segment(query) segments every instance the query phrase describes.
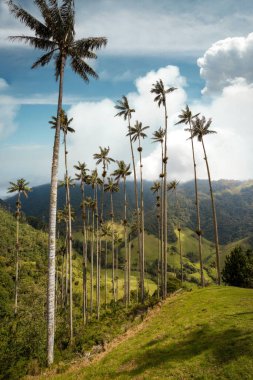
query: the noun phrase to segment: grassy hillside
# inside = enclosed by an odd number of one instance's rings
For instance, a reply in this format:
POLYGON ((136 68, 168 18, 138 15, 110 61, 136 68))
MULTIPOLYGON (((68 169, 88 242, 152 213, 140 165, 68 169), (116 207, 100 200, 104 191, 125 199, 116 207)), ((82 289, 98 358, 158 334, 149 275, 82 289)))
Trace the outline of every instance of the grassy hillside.
POLYGON ((83 368, 81 363, 70 369, 68 373, 46 378, 67 380, 74 379, 86 380, 95 379, 111 380, 116 379, 153 379, 188 380, 192 379, 207 380, 252 380, 253 364, 252 358, 253 354, 253 290, 228 287, 212 287, 201 290, 197 290, 179 295, 166 301, 158 312, 144 324, 142 329, 125 341, 121 343, 98 362, 91 363, 88 367, 83 368))

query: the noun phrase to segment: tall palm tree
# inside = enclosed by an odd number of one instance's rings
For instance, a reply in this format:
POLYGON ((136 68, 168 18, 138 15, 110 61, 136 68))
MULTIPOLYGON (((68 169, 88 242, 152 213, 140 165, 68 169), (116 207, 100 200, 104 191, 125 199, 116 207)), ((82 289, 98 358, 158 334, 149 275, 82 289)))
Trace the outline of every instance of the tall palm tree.
POLYGON ((14 311, 15 315, 17 314, 18 306, 18 294, 19 272, 19 253, 20 249, 19 236, 19 224, 21 212, 21 194, 23 194, 27 199, 28 195, 28 194, 32 189, 28 186, 29 184, 24 178, 20 178, 22 179, 18 179, 15 184, 15 182, 10 182, 10 186, 8 189, 8 193, 16 193, 17 191, 16 212, 16 254, 15 275, 15 283, 14 304, 14 311))
POLYGON ((86 214, 85 191, 85 183, 87 183, 88 177, 88 173, 89 169, 87 167, 85 163, 82 163, 78 161, 78 164, 73 166, 77 171, 78 172, 74 175, 76 176, 76 180, 80 181, 80 185, 82 196, 81 204, 82 216, 82 223, 83 245, 83 322, 86 323, 87 319, 87 241, 86 218, 86 214))
POLYGON ((126 182, 127 176, 131 175, 130 167, 130 163, 128 166, 123 160, 119 161, 116 161, 118 167, 116 168, 112 174, 115 178, 115 180, 119 182, 120 178, 121 179, 123 180, 124 198, 124 216, 123 221, 124 231, 125 253, 125 280, 124 285, 125 283, 124 290, 125 301, 129 306, 130 300, 130 274, 131 270, 130 265, 130 252, 128 248, 127 225, 128 224, 127 219, 127 201, 126 186, 126 182))
MULTIPOLYGON (((108 156, 110 151, 109 147, 102 148, 101 146, 99 147, 100 151, 101 152, 93 154, 93 158, 98 161, 96 161, 96 165, 99 165, 101 162, 103 167, 102 176, 101 190, 100 192, 101 196, 100 211, 100 225, 102 228, 103 220, 104 198, 104 184, 105 184, 104 180, 107 174, 108 167, 110 163, 115 161, 114 159, 108 156)), ((100 283, 101 261, 102 244, 101 233, 101 229, 99 232, 99 256, 97 256, 98 260, 97 265, 97 289, 98 293, 99 303, 100 305, 100 283)))
POLYGON ((91 197, 86 197, 85 202, 86 206, 88 209, 88 214, 90 209, 91 211, 92 217, 90 228, 91 235, 90 240, 90 313, 92 317, 93 309, 93 286, 94 266, 94 240, 95 220, 95 214, 97 205, 96 204, 96 199, 91 197))
POLYGON ((96 169, 92 171, 90 178, 90 183, 94 192, 93 198, 95 203, 95 219, 96 231, 95 235, 96 239, 96 301, 97 319, 99 319, 100 313, 100 286, 99 265, 99 220, 98 199, 98 186, 102 186, 103 181, 99 178, 97 169, 96 169))
POLYGON ((96 72, 86 63, 84 59, 94 59, 97 57, 94 51, 106 45, 107 41, 105 37, 90 38, 75 40, 75 19, 74 0, 63 0, 61 5, 58 5, 58 1, 48 0, 34 0, 35 5, 37 6, 43 21, 37 19, 11 0, 8 0, 7 3, 12 14, 34 32, 35 36, 12 36, 11 40, 17 40, 30 45, 36 49, 44 50, 46 52, 31 66, 34 68, 47 65, 53 58, 55 62, 55 72, 56 80, 59 80, 58 106, 57 109, 57 126, 55 133, 52 164, 49 221, 49 246, 48 269, 48 290, 47 295, 48 299, 47 304, 48 310, 47 317, 48 321, 47 334, 47 361, 49 366, 54 362, 54 353, 55 291, 55 261, 56 239, 56 219, 57 197, 57 181, 59 154, 60 124, 60 116, 62 108, 63 86, 64 74, 67 58, 70 58, 70 63, 71 67, 75 73, 79 74, 84 81, 89 82, 89 77, 98 78, 96 72))
POLYGON ((105 308, 107 308, 107 276, 108 258, 108 242, 107 238, 112 236, 112 230, 110 225, 108 224, 103 224, 102 229, 102 237, 106 238, 105 239, 105 280, 105 308))
MULTIPOLYGON (((67 237, 68 249, 67 251, 69 259, 69 312, 70 332, 70 344, 74 343, 73 342, 73 294, 72 277, 73 279, 72 272, 72 221, 70 197, 70 187, 74 187, 75 183, 73 179, 68 176, 68 172, 67 161, 66 159, 65 166, 65 176, 64 181, 60 181, 59 183, 59 187, 65 186, 66 198, 66 209, 68 213, 67 224, 67 237)), ((65 147, 66 149, 66 144, 65 147)))
MULTIPOLYGON (((68 162, 67 158, 68 153, 67 148, 67 134, 76 132, 70 125, 74 118, 68 119, 67 115, 63 109, 62 109, 60 113, 60 128, 63 132, 64 153, 65 171, 65 178, 66 184, 65 182, 66 196, 66 206, 69 214, 67 219, 68 225, 68 230, 67 228, 68 236, 68 243, 69 265, 70 263, 69 272, 70 281, 69 279, 70 298, 69 296, 70 302, 70 342, 72 345, 73 339, 73 305, 72 298, 73 300, 72 289, 72 225, 71 212, 70 189, 70 185, 68 181, 69 177, 68 172, 68 162)), ((57 127, 57 117, 52 117, 52 119, 49 123, 52 125, 51 128, 56 129, 57 127)))
MULTIPOLYGON (((147 137, 146 133, 144 131, 150 127, 148 126, 143 127, 141 122, 136 121, 134 127, 130 127, 130 129, 128 135, 132 138, 130 139, 134 142, 138 140, 138 147, 137 149, 139 153, 140 167, 140 188, 141 186, 140 193, 140 214, 141 236, 142 245, 141 260, 141 272, 143 277, 140 281, 144 283, 144 278, 145 258, 145 251, 144 247, 145 247, 144 233, 145 229, 144 224, 144 204, 143 183, 143 177, 142 170, 143 166, 142 161, 142 152, 143 148, 141 146, 141 138, 144 138, 143 139, 147 137)), ((141 296, 144 297, 144 294, 141 296)))
POLYGON ((174 180, 170 182, 169 183, 167 187, 168 191, 170 191, 174 192, 175 198, 176 218, 177 216, 178 221, 177 226, 178 235, 179 249, 180 258, 181 276, 181 286, 183 283, 183 262, 182 251, 181 232, 180 218, 179 211, 179 204, 177 194, 177 187, 179 183, 179 181, 174 180))
POLYGON ((158 181, 154 181, 153 184, 150 189, 153 193, 153 194, 157 194, 156 197, 157 220, 158 222, 158 251, 157 278, 157 291, 158 299, 160 296, 160 277, 161 259, 161 246, 160 242, 161 238, 161 223, 160 218, 161 220, 160 205, 161 198, 159 194, 159 193, 161 189, 161 183, 158 181))
POLYGON ((190 136, 192 152, 193 163, 194 171, 195 196, 196 213, 197 219, 197 224, 196 233, 198 238, 198 242, 199 258, 200 264, 201 284, 203 288, 205 284, 204 279, 203 265, 202 244, 202 237, 201 224, 200 213, 199 198, 198 191, 197 172, 197 168, 195 156, 194 142, 192 136, 192 124, 193 120, 200 114, 196 114, 194 116, 188 106, 187 104, 185 110, 182 110, 180 115, 178 117, 181 119, 175 124, 177 125, 182 124, 189 125, 188 131, 190 132, 190 136))
POLYGON ((177 88, 172 87, 165 89, 163 81, 160 78, 153 86, 150 92, 156 95, 153 101, 157 102, 159 107, 162 105, 164 108, 164 119, 165 129, 164 147, 163 170, 163 174, 164 178, 163 185, 163 234, 164 242, 163 246, 164 266, 163 297, 166 298, 167 294, 167 256, 168 234, 168 225, 167 221, 168 213, 167 187, 167 163, 168 159, 167 152, 167 142, 168 122, 168 118, 166 97, 168 93, 174 92, 177 88))
POLYGON ((160 263, 161 280, 161 284, 162 294, 163 294, 164 287, 163 282, 164 284, 164 271, 165 267, 164 264, 165 260, 164 255, 164 248, 163 250, 164 242, 164 233, 163 229, 164 223, 163 217, 164 219, 164 209, 163 204, 164 196, 163 198, 164 180, 164 149, 165 129, 160 128, 153 133, 153 138, 152 136, 153 143, 157 142, 160 143, 161 147, 161 172, 159 176, 160 178, 160 198, 159 202, 160 206, 160 216, 159 220, 160 228, 160 249, 161 255, 160 253, 161 258, 160 263))
MULTIPOLYGON (((139 259, 139 263, 141 263, 141 256, 142 248, 141 244, 140 225, 139 205, 138 194, 137 181, 135 161, 133 146, 131 136, 129 136, 132 161, 134 177, 135 200, 136 213, 137 221, 137 233, 138 241, 139 259)), ((128 132, 130 132, 131 125, 131 121, 132 113, 136 111, 135 110, 129 106, 128 100, 126 96, 122 96, 122 100, 118 100, 116 106, 115 104, 115 108, 120 111, 114 116, 123 116, 124 120, 127 120, 128 124, 128 132)), ((140 264, 140 285, 142 298, 142 302, 144 302, 144 276, 142 273, 142 269, 140 264)))
POLYGON ((213 219, 214 235, 215 240, 216 258, 217 279, 217 283, 220 285, 221 284, 220 261, 218 230, 216 212, 215 203, 212 185, 210 170, 206 152, 204 141, 204 136, 211 134, 218 133, 215 131, 209 129, 212 122, 211 118, 207 120, 203 115, 201 119, 197 116, 193 121, 192 130, 192 134, 191 138, 197 137, 198 141, 202 143, 202 146, 204 154, 204 158, 206 165, 209 183, 210 195, 211 199, 213 219))
POLYGON ((119 191, 119 187, 117 183, 113 181, 114 180, 110 177, 111 178, 107 178, 108 183, 104 185, 104 188, 105 192, 109 192, 110 194, 111 211, 110 212, 111 218, 112 238, 112 290, 114 302, 116 302, 116 297, 115 278, 115 250, 114 237, 115 233, 114 226, 114 216, 113 197, 113 193, 117 192, 119 191))

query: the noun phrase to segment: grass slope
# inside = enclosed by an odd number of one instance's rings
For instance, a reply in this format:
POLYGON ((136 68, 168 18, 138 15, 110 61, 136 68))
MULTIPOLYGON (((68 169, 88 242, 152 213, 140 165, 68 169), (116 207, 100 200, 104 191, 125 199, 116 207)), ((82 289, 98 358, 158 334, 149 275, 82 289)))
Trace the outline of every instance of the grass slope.
POLYGON ((62 374, 51 378, 64 380, 77 379, 111 379, 157 379, 186 380, 191 379, 212 380, 216 379, 223 380, 248 380, 252 379, 253 367, 252 357, 253 353, 253 290, 228 287, 212 287, 188 292, 167 300, 157 314, 144 324, 144 328, 135 335, 119 345, 101 360, 85 368, 73 371, 68 374, 62 374))

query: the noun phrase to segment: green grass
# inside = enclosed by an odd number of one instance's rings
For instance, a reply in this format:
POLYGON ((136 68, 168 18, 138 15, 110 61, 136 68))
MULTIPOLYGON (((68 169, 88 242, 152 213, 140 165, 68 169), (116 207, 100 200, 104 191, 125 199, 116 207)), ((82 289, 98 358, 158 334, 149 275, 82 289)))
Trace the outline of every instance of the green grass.
POLYGON ((249 380, 253 378, 253 290, 228 287, 211 287, 203 289, 187 292, 167 300, 158 313, 145 323, 143 329, 127 340, 121 343, 101 360, 82 369, 76 369, 68 374, 62 374, 51 378, 64 380, 77 379, 116 380, 125 379, 155 379, 188 380, 192 379, 205 380, 249 380))

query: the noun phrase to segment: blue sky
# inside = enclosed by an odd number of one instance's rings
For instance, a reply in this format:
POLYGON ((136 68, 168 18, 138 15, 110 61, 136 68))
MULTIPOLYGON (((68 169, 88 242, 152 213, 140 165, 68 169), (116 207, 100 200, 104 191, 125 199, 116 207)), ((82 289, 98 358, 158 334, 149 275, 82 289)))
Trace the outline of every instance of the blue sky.
MULTIPOLYGON (((108 0, 86 1, 76 0, 76 26, 77 38, 89 36, 107 36, 109 45, 98 53, 98 60, 92 64, 101 78, 97 81, 93 80, 87 85, 69 69, 66 70, 64 89, 65 108, 74 119, 75 136, 69 136, 71 166, 78 160, 87 162, 93 168, 92 154, 97 151, 99 145, 111 147, 112 156, 130 161, 123 121, 114 119, 115 110, 112 105, 123 95, 128 95, 136 109, 136 116, 150 126, 150 134, 162 124, 162 112, 154 108, 149 92, 151 84, 162 76, 167 85, 176 84, 179 89, 177 95, 171 100, 170 115, 171 131, 169 136, 170 142, 171 176, 183 180, 192 179, 189 145, 182 129, 175 129, 173 125, 180 110, 187 102, 195 110, 213 118, 214 127, 220 136, 211 139, 208 147, 213 167, 213 178, 252 178, 253 162, 251 156, 252 133, 249 120, 252 116, 253 50, 253 39, 251 35, 253 22, 253 1, 221 0, 210 1, 204 0, 151 0, 126 1, 120 0, 108 0), (232 160, 228 154, 229 150, 233 151, 232 160)), ((0 4, 0 99, 0 195, 4 195, 9 182, 23 176, 34 186, 49 181, 53 139, 53 133, 47 124, 56 109, 58 85, 54 78, 53 65, 35 70, 29 69, 39 54, 28 47, 12 43, 6 38, 10 35, 29 34, 25 27, 9 14, 6 5, 3 0, 0 4)), ((144 170, 146 179, 155 179, 158 164, 159 150, 149 141, 144 141, 144 170)), ((19 0, 19 4, 40 18, 39 13, 31 0, 19 0)), ((201 177, 206 177, 200 150, 199 172, 201 177)), ((59 177, 63 173, 61 163, 59 177)))

